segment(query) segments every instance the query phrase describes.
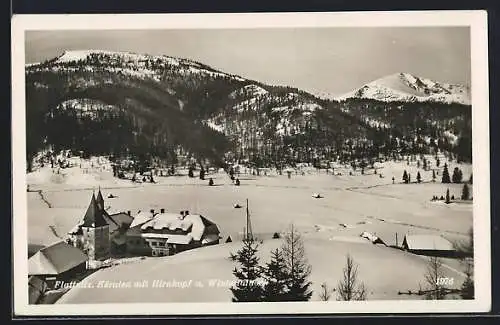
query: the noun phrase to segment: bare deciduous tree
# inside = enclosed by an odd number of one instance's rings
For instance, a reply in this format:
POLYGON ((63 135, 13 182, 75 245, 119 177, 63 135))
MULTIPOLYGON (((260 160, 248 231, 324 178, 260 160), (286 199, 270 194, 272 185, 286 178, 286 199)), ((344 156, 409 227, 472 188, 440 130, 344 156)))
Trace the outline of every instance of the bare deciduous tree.
POLYGON ((366 289, 363 282, 358 282, 358 265, 354 261, 352 257, 348 253, 346 260, 346 264, 343 270, 343 279, 339 281, 337 288, 337 299, 345 301, 358 300, 366 300, 366 289))
POLYGON ((442 269, 443 267, 440 258, 434 256, 429 258, 427 265, 427 270, 424 276, 426 282, 428 286, 428 290, 427 293, 426 298, 430 300, 441 300, 445 298, 445 287, 441 283, 441 278, 443 278, 443 274, 442 269))

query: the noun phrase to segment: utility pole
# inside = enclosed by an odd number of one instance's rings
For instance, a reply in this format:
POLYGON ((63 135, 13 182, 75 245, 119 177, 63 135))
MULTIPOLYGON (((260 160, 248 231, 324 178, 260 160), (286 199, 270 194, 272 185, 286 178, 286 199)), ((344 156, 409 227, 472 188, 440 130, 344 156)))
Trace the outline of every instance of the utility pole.
POLYGON ((250 217, 248 200, 247 198, 246 203, 247 203, 246 210, 246 240, 253 240, 253 236, 251 224, 250 217))

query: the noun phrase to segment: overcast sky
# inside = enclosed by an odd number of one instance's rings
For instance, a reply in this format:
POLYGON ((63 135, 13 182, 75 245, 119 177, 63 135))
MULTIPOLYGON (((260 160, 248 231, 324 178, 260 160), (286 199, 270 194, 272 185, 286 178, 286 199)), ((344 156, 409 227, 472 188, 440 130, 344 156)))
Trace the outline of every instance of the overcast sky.
POLYGON ((379 27, 375 28, 333 28, 206 30, 90 31, 30 31, 26 33, 26 63, 38 62, 57 56, 65 50, 92 49, 123 51, 152 54, 162 54, 193 59, 209 65, 216 69, 272 84, 287 85, 314 92, 326 92, 336 95, 342 94, 380 77, 398 72, 408 72, 418 76, 444 82, 470 84, 470 36, 468 27, 417 27, 395 28, 379 27))

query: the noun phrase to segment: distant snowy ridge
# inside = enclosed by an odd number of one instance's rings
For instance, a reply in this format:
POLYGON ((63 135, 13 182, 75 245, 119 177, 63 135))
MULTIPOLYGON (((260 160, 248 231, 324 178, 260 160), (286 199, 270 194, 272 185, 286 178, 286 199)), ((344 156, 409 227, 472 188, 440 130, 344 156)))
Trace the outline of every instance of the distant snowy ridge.
MULTIPOLYGON (((105 57, 106 63, 124 70, 126 74, 133 74, 138 77, 148 77, 158 79, 158 76, 155 76, 156 71, 151 67, 153 63, 162 66, 174 66, 188 73, 199 73, 217 76, 227 77, 231 77, 237 80, 244 81, 245 79, 238 76, 228 74, 197 62, 188 59, 178 58, 162 55, 156 55, 140 54, 131 52, 127 52, 103 50, 88 49, 86 50, 66 50, 53 61, 56 64, 61 64, 84 61, 89 59, 93 56, 98 56, 105 57)), ((38 64, 25 65, 31 67, 36 67, 38 64)))
POLYGON ((431 102, 456 103, 470 105, 470 88, 463 85, 442 83, 423 78, 417 77, 408 73, 398 73, 378 79, 348 93, 337 97, 336 100, 345 100, 351 98, 356 98, 371 99, 388 102, 393 101, 418 102, 423 102, 427 101, 431 102))

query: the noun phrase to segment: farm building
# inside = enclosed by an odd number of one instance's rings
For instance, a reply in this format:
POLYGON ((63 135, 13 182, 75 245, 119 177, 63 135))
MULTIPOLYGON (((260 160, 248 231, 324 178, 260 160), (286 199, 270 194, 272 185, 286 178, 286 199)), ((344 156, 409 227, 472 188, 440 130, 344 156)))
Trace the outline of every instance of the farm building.
POLYGON ((169 213, 165 213, 165 209, 161 209, 160 213, 154 214, 154 210, 149 213, 141 213, 134 219, 133 226, 127 232, 127 247, 135 251, 147 251, 154 256, 165 256, 174 254, 178 252, 201 246, 210 245, 219 243, 219 230, 216 224, 201 215, 192 215, 187 211, 183 211, 179 214, 169 213), (140 219, 137 223, 134 221, 140 219))
POLYGON ((28 276, 36 276, 50 284, 57 280, 64 281, 73 279, 75 275, 85 272, 88 258, 81 250, 62 241, 56 243, 41 249, 28 260, 28 276))
POLYGON ((413 253, 422 255, 439 256, 456 256, 456 251, 451 242, 444 238, 440 236, 434 235, 410 235, 406 234, 402 244, 402 248, 408 251, 413 253))

